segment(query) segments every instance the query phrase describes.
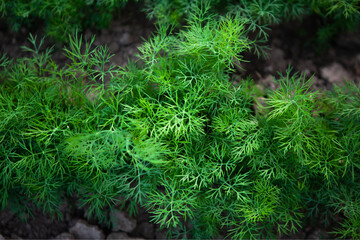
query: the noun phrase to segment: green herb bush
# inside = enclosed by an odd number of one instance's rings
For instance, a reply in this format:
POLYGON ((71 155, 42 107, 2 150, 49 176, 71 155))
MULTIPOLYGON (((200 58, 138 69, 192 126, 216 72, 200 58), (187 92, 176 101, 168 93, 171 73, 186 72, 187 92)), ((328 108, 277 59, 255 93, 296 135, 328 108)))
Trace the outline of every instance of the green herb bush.
POLYGON ((360 218, 359 174, 360 162, 360 87, 350 82, 329 92, 322 93, 311 90, 311 79, 290 72, 278 78, 279 88, 262 95, 266 104, 259 104, 256 87, 251 80, 243 80, 234 86, 229 77, 235 62, 243 61, 241 53, 253 47, 254 43, 246 38, 248 20, 238 17, 216 17, 208 13, 209 5, 204 10, 195 7, 188 19, 189 25, 175 34, 167 25, 159 25, 157 33, 140 47, 139 62, 130 62, 124 69, 109 64, 111 56, 106 47, 91 48, 92 41, 82 45, 82 38, 76 35, 70 39, 70 45, 63 51, 72 63, 60 69, 51 59, 51 49, 40 51, 42 42, 30 37, 34 47, 24 49, 33 52, 33 57, 11 60, 3 56, 0 62, 0 181, 2 208, 10 206, 13 210, 30 203, 40 206, 46 211, 61 216, 59 207, 68 197, 76 193, 80 206, 87 206, 89 214, 107 222, 106 211, 129 200, 131 213, 136 213, 138 205, 145 207, 151 213, 152 221, 168 229, 169 238, 212 238, 221 235, 235 239, 250 238, 275 238, 279 234, 288 234, 304 227, 307 221, 323 219, 328 223, 340 218, 334 235, 345 238, 360 238, 360 218))
POLYGON ((125 4, 127 0, 107 0, 103 1, 93 0, 26 0, 0 0, 0 15, 13 30, 17 31, 23 26, 27 26, 34 27, 42 24, 47 35, 58 41, 63 41, 67 40, 67 36, 74 33, 78 30, 83 30, 87 28, 93 28, 100 29, 107 28, 113 16, 114 12, 125 4))
MULTIPOLYGON (((184 20, 191 14, 191 9, 201 6, 205 3, 209 5, 212 11, 222 15, 231 14, 247 19, 247 28, 256 33, 255 39, 259 42, 267 42, 268 32, 270 24, 278 24, 286 20, 299 19, 305 15, 314 14, 319 15, 324 23, 317 33, 316 40, 319 46, 327 45, 336 34, 344 30, 353 30, 359 26, 360 16, 358 0, 240 0, 214 0, 210 1, 198 0, 134 0, 147 14, 150 19, 154 19, 161 24, 169 24, 180 27, 184 24, 184 20)), ((118 9, 126 5, 129 0, 52 0, 48 1, 42 0, 0 0, 0 15, 11 28, 17 32, 23 25, 33 27, 39 25, 39 21, 43 23, 46 35, 60 42, 67 40, 67 36, 75 31, 90 28, 102 29, 107 28, 113 16, 118 9)), ((264 54, 264 48, 257 45, 253 49, 259 56, 264 54)))
MULTIPOLYGON (((292 20, 301 20, 304 16, 313 15, 318 16, 320 24, 319 28, 315 36, 309 35, 307 40, 315 42, 319 51, 328 48, 332 39, 341 32, 357 30, 360 22, 360 6, 358 0, 263 0, 214 0, 210 1, 196 0, 154 0, 145 0, 145 10, 149 18, 154 19, 159 23, 164 24, 171 24, 180 27, 191 12, 192 8, 201 5, 205 2, 211 7, 211 11, 223 15, 230 14, 235 15, 247 20, 247 29, 255 33, 253 38, 260 43, 266 43, 268 40, 268 34, 271 27, 282 22, 292 20)), ((265 54, 265 46, 261 47, 257 45, 253 50, 257 55, 262 56, 265 54)))
POLYGON ((198 6, 206 2, 211 8, 214 11, 221 13, 236 13, 250 19, 253 23, 268 24, 279 23, 285 19, 298 18, 305 14, 313 12, 320 15, 325 18, 328 17, 340 18, 344 17, 353 20, 353 18, 358 17, 360 7, 358 1, 354 0, 293 0, 289 1, 281 0, 217 0, 210 1, 196 0, 188 0, 184 1, 174 0, 163 0, 149 1, 145 0, 146 5, 146 9, 150 17, 155 17, 157 21, 175 24, 179 23, 185 17, 191 13, 191 7, 198 6))

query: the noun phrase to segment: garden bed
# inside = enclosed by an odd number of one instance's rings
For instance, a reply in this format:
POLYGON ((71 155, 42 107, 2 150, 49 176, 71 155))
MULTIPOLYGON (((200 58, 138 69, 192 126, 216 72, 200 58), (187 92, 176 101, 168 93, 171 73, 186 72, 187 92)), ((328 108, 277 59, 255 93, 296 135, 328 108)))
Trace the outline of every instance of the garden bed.
MULTIPOLYGON (((344 84, 348 80, 352 80, 356 84, 360 84, 360 30, 346 33, 342 33, 331 41, 328 48, 323 49, 308 39, 316 33, 318 17, 312 15, 300 20, 287 22, 272 26, 269 32, 269 57, 265 58, 257 56, 247 50, 243 52, 245 62, 235 67, 235 71, 229 73, 233 86, 238 84, 248 77, 252 78, 258 91, 276 90, 279 85, 272 78, 279 78, 279 73, 286 74, 289 65, 293 66, 293 72, 299 72, 304 73, 305 78, 313 77, 314 81, 311 89, 323 92, 344 84)), ((30 204, 26 206, 33 210, 33 217, 25 214, 19 216, 6 208, 0 212, 0 238, 48 238, 66 239, 79 238, 131 238, 162 239, 166 237, 166 230, 162 230, 159 224, 151 223, 151 214, 147 212, 143 206, 138 208, 138 212, 130 217, 128 210, 134 208, 133 203, 129 200, 122 202, 125 206, 121 211, 119 207, 106 213, 106 218, 111 219, 108 224, 100 222, 98 218, 89 217, 89 207, 79 207, 79 193, 75 193, 60 206, 60 211, 63 216, 61 220, 54 218, 48 214, 43 213, 41 207, 30 204)), ((139 48, 155 31, 155 27, 140 10, 141 6, 131 2, 122 10, 120 16, 114 18, 108 29, 98 30, 87 29, 84 33, 84 39, 90 41, 92 36, 96 35, 93 48, 108 45, 110 53, 114 54, 107 66, 111 64, 126 67, 129 59, 134 60, 138 59, 139 48)), ((22 28, 19 32, 13 33, 6 27, 1 27, 0 32, 0 52, 5 53, 12 58, 30 57, 29 53, 21 50, 20 46, 30 46, 28 39, 30 33, 37 35, 39 40, 44 34, 41 29, 22 28)), ((308 219, 303 228, 296 233, 292 233, 288 235, 277 235, 278 238, 309 239, 322 239, 336 237, 330 232, 339 227, 337 220, 342 219, 344 213, 337 213, 327 224, 321 215, 315 215, 313 219, 308 219)), ((62 50, 63 44, 56 43, 52 60, 61 67, 72 62, 65 57, 62 50)), ((52 45, 52 41, 46 38, 43 49, 52 45)), ((227 233, 223 228, 217 238, 224 238, 227 233)), ((109 79, 104 79, 106 86, 110 84, 109 79)), ((122 201, 118 201, 119 206, 122 201)), ((162 189, 158 191, 166 191, 162 189)))

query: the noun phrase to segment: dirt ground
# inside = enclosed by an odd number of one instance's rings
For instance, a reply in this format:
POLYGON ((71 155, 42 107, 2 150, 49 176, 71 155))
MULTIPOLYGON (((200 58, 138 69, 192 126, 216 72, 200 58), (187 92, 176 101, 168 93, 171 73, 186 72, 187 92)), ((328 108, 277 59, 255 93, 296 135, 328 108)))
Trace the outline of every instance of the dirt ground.
MULTIPOLYGON (((259 58, 249 52, 245 54, 243 58, 251 62, 241 64, 241 68, 237 68, 233 76, 235 82, 250 76, 257 84, 271 88, 275 87, 272 76, 279 77, 278 72, 284 73, 289 65, 293 66, 294 70, 304 73, 309 77, 313 76, 315 82, 314 87, 322 91, 330 89, 336 84, 342 84, 346 79, 360 83, 360 29, 354 32, 341 34, 332 41, 330 47, 319 54, 316 44, 309 42, 309 37, 314 36, 317 26, 315 17, 308 17, 300 21, 294 21, 274 26, 270 32, 270 43, 269 59, 259 58)), ((156 225, 149 222, 150 217, 141 207, 137 216, 131 217, 123 212, 114 212, 117 218, 121 220, 124 226, 114 231, 115 227, 102 224, 93 219, 86 219, 86 209, 77 209, 73 201, 69 201, 62 209, 64 216, 63 220, 54 219, 44 214, 38 209, 34 209, 34 216, 25 221, 7 209, 0 212, 0 239, 68 239, 100 237, 109 239, 114 238, 160 239, 165 238, 165 233, 156 225), (81 235, 81 226, 87 234, 93 233, 94 235, 81 235)), ((138 10, 139 6, 130 6, 123 9, 110 25, 109 29, 98 31, 86 30, 84 34, 87 39, 96 34, 95 45, 107 45, 111 53, 115 54, 112 59, 113 63, 123 66, 127 64, 128 59, 136 59, 137 48, 156 30, 153 23, 146 19, 145 14, 138 10)), ((10 31, 0 19, 0 52, 5 53, 10 57, 14 58, 27 55, 19 47, 23 45, 29 46, 27 39, 30 32, 39 36, 43 36, 42 29, 30 29, 22 28, 17 34, 10 31)), ((328 233, 334 225, 324 227, 321 219, 316 219, 297 234, 281 237, 296 239, 319 239, 332 237, 328 233)), ((61 53, 62 45, 56 45, 53 60, 61 65, 66 64, 66 59, 61 53)))

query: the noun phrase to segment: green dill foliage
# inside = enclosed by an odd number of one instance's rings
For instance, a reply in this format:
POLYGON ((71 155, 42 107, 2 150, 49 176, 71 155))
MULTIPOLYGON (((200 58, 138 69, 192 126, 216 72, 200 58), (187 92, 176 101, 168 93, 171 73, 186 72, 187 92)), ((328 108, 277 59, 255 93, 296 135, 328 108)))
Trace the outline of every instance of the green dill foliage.
POLYGON ((128 0, 108 0, 104 1, 92 0, 51 0, 47 1, 43 0, 33 0, 29 1, 25 0, 19 0, 15 1, 11 0, 0 0, 0 17, 4 18, 7 23, 13 30, 17 31, 23 26, 30 26, 39 25, 39 22, 43 24, 47 35, 58 41, 66 41, 68 34, 74 34, 76 30, 82 30, 88 28, 94 28, 98 29, 107 28, 112 18, 114 11, 125 4, 128 0))
POLYGON ((280 23, 284 20, 299 18, 306 14, 313 12, 325 18, 344 18, 351 21, 359 18, 359 6, 357 0, 293 0, 289 1, 281 0, 217 0, 210 1, 196 0, 177 1, 162 0, 145 1, 146 5, 145 9, 150 18, 155 18, 160 23, 168 23, 176 25, 190 14, 193 7, 201 5, 205 3, 211 6, 212 11, 222 14, 231 13, 240 14, 242 17, 247 18, 251 21, 250 28, 253 29, 265 30, 267 25, 280 23))
POLYGON ((270 27, 283 22, 296 19, 300 20, 307 15, 314 15, 319 16, 321 24, 315 36, 309 36, 310 40, 315 42, 319 51, 323 50, 329 47, 329 43, 333 40, 335 36, 344 31, 352 31, 358 28, 360 21, 359 0, 258 0, 214 0, 210 1, 196 0, 188 0, 184 1, 172 0, 161 0, 151 1, 145 0, 145 10, 149 18, 154 19, 161 24, 171 24, 178 27, 188 18, 192 8, 203 5, 205 3, 209 5, 212 12, 221 15, 225 15, 229 14, 238 16, 247 21, 247 29, 255 42, 258 43, 253 46, 253 52, 260 56, 266 56, 268 38, 270 27))
POLYGON ((222 1, 218 0, 211 1, 193 0, 182 1, 162 0, 158 0, 156 1, 145 1, 145 9, 150 19, 155 19, 160 24, 170 24, 179 27, 186 20, 191 19, 191 9, 205 5, 209 6, 209 11, 211 11, 215 14, 224 16, 229 14, 237 17, 246 20, 246 27, 247 31, 255 35, 254 39, 258 44, 253 45, 253 51, 259 56, 265 55, 267 47, 261 44, 267 42, 268 38, 269 24, 277 24, 281 22, 285 19, 298 18, 307 11, 306 4, 302 1, 258 0, 239 0, 235 1, 229 0, 222 1))
MULTIPOLYGON (((26 198, 32 199, 41 206, 52 211, 56 210, 61 198, 60 194, 63 190, 63 180, 66 179, 67 165, 62 160, 57 158, 61 150, 57 147, 63 136, 71 133, 67 127, 73 113, 75 117, 77 112, 67 113, 66 98, 59 94, 60 85, 56 83, 57 78, 45 77, 49 64, 51 50, 40 53, 37 46, 32 51, 34 57, 27 59, 18 59, 15 64, 3 55, 1 65, 4 69, 0 75, 2 81, 1 88, 1 102, 0 106, 1 126, 1 148, 0 152, 1 166, 1 199, 2 207, 6 206, 9 198, 14 202, 24 202, 26 198)), ((35 44, 36 38, 31 37, 31 42, 35 44)))
POLYGON ((322 25, 318 31, 315 40, 318 46, 320 51, 328 47, 331 40, 337 35, 341 32, 346 31, 352 31, 357 30, 360 24, 360 8, 359 1, 355 0, 320 0, 322 1, 309 0, 312 11, 316 14, 322 17, 323 21, 322 25))
POLYGON ((51 50, 41 50, 42 41, 30 36, 33 47, 24 49, 33 53, 33 57, 11 60, 2 55, 0 62, 0 174, 1 206, 16 209, 28 202, 36 204, 48 212, 60 214, 58 207, 70 194, 78 195, 78 206, 86 206, 90 215, 108 223, 107 210, 123 204, 125 200, 130 201, 129 212, 136 215, 138 205, 145 207, 151 214, 152 221, 168 229, 168 237, 205 239, 217 237, 221 234, 233 239, 256 238, 273 238, 295 232, 304 227, 304 222, 324 218, 328 224, 337 216, 342 218, 333 235, 345 238, 359 238, 359 219, 360 117, 359 86, 350 83, 323 94, 311 90, 312 80, 288 70, 286 75, 278 77, 279 88, 267 94, 264 106, 255 106, 256 89, 251 81, 245 80, 235 86, 228 77, 234 68, 234 63, 243 61, 241 53, 255 46, 247 37, 247 20, 239 16, 215 17, 210 11, 210 5, 203 5, 189 12, 188 25, 175 34, 167 24, 158 25, 158 33, 140 47, 139 61, 120 68, 110 64, 111 55, 106 47, 91 47, 92 39, 84 44, 81 36, 76 35, 69 40, 70 44, 63 52, 72 62, 61 69, 51 59, 51 50))
POLYGON ((330 93, 326 106, 330 108, 331 115, 329 115, 328 121, 330 125, 335 129, 337 138, 337 148, 339 152, 338 159, 339 164, 343 167, 343 174, 337 191, 331 196, 330 201, 337 212, 341 212, 345 216, 345 221, 341 222, 339 228, 334 232, 344 238, 359 238, 360 234, 359 225, 360 227, 359 188, 359 183, 360 151, 359 139, 360 135, 360 86, 356 86, 352 83, 348 82, 341 86, 336 86, 333 92, 330 93))
POLYGON ((327 15, 332 14, 338 17, 343 16, 346 18, 352 18, 357 14, 359 14, 359 8, 358 1, 354 0, 324 0, 318 1, 312 0, 311 2, 310 0, 311 6, 311 8, 317 13, 321 15, 327 15))

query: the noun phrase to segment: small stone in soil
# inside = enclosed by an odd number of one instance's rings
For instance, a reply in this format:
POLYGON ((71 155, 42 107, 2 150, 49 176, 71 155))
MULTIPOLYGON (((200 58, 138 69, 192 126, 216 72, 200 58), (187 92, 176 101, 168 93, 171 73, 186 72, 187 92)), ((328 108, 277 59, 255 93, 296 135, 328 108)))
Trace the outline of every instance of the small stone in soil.
POLYGON ((284 72, 286 69, 289 61, 285 60, 285 54, 283 50, 281 50, 283 49, 273 48, 270 53, 270 58, 268 61, 268 63, 269 65, 265 67, 265 71, 268 73, 272 73, 271 74, 277 71, 282 72, 284 72))
POLYGON ((338 63, 335 62, 330 65, 323 67, 320 69, 320 73, 322 78, 326 79, 333 84, 339 84, 343 82, 345 80, 343 79, 349 80, 353 80, 352 77, 346 70, 343 66, 338 63))
POLYGON ((328 239, 328 234, 324 231, 321 229, 316 229, 305 238, 310 239, 319 239, 317 240, 324 239, 328 239))
POLYGON ((126 32, 122 34, 118 40, 118 43, 121 45, 128 45, 132 43, 133 42, 132 39, 131 35, 128 33, 126 32))
POLYGON ((105 237, 103 233, 98 227, 93 225, 89 225, 86 221, 82 220, 78 220, 75 225, 76 226, 71 227, 69 231, 72 234, 77 238, 84 239, 104 239, 105 237))
POLYGON ((112 231, 123 231, 129 233, 133 231, 136 227, 136 220, 133 219, 123 212, 115 209, 113 209, 110 214, 112 225, 112 231))

